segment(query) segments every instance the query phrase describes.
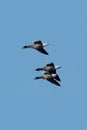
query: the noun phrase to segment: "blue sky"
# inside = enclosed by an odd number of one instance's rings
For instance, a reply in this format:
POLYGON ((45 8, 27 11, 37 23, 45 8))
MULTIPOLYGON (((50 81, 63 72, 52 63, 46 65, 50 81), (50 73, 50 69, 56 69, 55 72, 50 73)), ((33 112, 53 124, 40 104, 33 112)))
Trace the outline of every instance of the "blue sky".
POLYGON ((1 122, 0 129, 3 130, 64 130, 87 130, 87 75, 87 0, 51 0, 53 1, 47 0, 42 1, 40 0, 17 0, 13 1, 9 0, 1 0, 0 3, 0 65, 0 80, 1 78, 0 87, 0 97, 1 107, 0 118, 1 122), (35 81, 34 77, 42 74, 39 72, 35 72, 35 68, 44 66, 45 64, 53 61, 57 65, 63 67, 57 71, 61 79, 61 87, 57 87, 49 82, 43 80, 39 80, 35 81), (50 55, 46 56, 38 52, 31 49, 24 50, 20 49, 27 44, 31 44, 33 40, 37 40, 39 39, 43 41, 49 43, 49 45, 46 49, 50 55))

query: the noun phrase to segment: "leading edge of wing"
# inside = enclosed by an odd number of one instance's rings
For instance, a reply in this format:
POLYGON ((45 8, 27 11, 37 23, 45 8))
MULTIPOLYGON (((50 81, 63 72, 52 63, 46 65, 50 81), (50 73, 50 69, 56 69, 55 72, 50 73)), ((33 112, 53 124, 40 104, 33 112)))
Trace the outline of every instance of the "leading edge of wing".
POLYGON ((57 81, 52 78, 50 79, 48 79, 46 80, 58 86, 61 86, 57 81))
POLYGON ((49 55, 47 51, 45 49, 41 48, 42 49, 37 49, 38 51, 46 55, 49 55))

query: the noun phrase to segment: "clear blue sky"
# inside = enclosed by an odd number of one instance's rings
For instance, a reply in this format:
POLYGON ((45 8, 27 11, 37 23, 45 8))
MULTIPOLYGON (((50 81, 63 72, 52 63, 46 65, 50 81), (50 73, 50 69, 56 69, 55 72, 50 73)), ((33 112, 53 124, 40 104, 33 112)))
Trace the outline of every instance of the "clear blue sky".
POLYGON ((85 0, 30 0, 1 0, 0 3, 0 103, 0 130, 87 130, 87 1, 85 0), (62 67, 58 72, 62 81, 61 84, 61 88, 54 85, 48 82, 43 80, 39 80, 35 81, 33 77, 40 75, 40 72, 35 72, 35 67, 41 67, 49 62, 53 62, 57 65, 62 67), (23 50, 22 47, 27 44, 31 44, 33 40, 37 39, 41 39, 41 40, 50 44, 46 49, 50 55, 46 56, 38 52, 31 49, 23 50))

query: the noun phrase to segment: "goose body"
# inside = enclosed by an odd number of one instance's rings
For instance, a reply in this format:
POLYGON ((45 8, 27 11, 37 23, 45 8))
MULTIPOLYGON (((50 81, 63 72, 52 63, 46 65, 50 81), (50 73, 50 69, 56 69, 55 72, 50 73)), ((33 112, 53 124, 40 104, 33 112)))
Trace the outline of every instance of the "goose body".
POLYGON ((51 74, 48 72, 43 72, 45 73, 41 76, 38 76, 34 78, 37 79, 45 79, 50 82, 58 86, 60 86, 60 84, 55 80, 56 74, 51 74))
POLYGON ((48 52, 43 48, 49 44, 45 43, 41 43, 43 42, 40 40, 36 40, 38 41, 33 41, 35 42, 31 45, 27 45, 23 46, 23 49, 28 48, 36 49, 38 51, 46 55, 48 55, 48 52))

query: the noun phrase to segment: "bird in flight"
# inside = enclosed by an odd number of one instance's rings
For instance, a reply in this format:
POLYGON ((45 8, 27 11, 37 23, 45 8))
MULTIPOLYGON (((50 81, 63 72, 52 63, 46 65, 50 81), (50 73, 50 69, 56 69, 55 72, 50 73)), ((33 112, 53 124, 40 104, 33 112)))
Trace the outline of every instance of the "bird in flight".
POLYGON ((53 64, 55 63, 49 63, 45 65, 45 66, 41 68, 37 68, 34 70, 39 71, 46 71, 50 73, 51 74, 56 74, 55 79, 59 81, 61 81, 61 80, 57 73, 56 72, 57 69, 62 68, 59 66, 53 64))
POLYGON ((38 76, 34 78, 35 80, 40 79, 45 79, 50 82, 58 86, 61 86, 58 81, 55 80, 56 74, 51 74, 48 72, 44 72, 42 76, 38 76))
POLYGON ((35 49, 41 53, 46 54, 44 55, 49 55, 48 52, 43 48, 49 44, 45 43, 44 43, 40 40, 36 40, 38 41, 34 41, 32 45, 27 45, 23 46, 23 49, 30 48, 35 49))

